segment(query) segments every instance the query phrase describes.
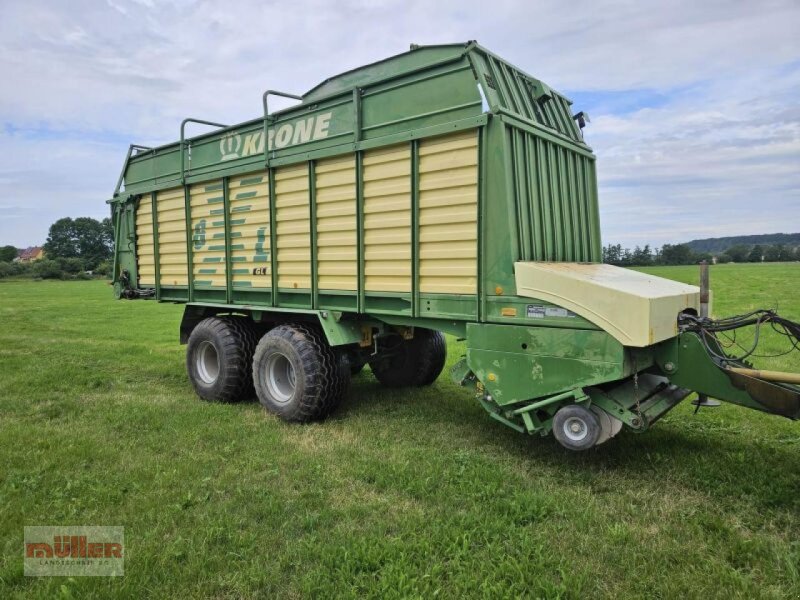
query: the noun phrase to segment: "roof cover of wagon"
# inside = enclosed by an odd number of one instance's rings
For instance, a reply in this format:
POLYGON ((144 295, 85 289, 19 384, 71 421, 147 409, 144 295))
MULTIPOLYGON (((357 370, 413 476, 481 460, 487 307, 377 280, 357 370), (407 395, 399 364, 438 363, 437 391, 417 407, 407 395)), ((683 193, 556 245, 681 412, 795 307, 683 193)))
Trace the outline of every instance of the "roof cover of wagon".
POLYGON ((303 95, 303 102, 311 102, 333 94, 350 90, 355 87, 359 87, 406 73, 410 73, 440 63, 454 60, 462 56, 469 44, 447 44, 443 45, 418 46, 412 45, 410 51, 389 57, 385 59, 347 71, 327 79, 310 90, 303 95))
POLYGON ((541 82, 473 42, 459 44, 413 47, 410 51, 334 76, 307 92, 300 103, 246 122, 226 127, 207 120, 185 119, 180 128, 180 141, 155 148, 132 147, 115 191, 116 197, 123 181, 127 191, 141 192, 224 170, 243 170, 307 159, 314 153, 351 150, 355 145, 392 143, 455 128, 477 126, 486 111, 515 128, 543 135, 552 141, 565 142, 588 151, 570 110, 570 101, 541 82), (192 122, 219 127, 195 137, 185 137, 186 124, 192 122))
POLYGON ((410 51, 348 71, 327 79, 307 92, 303 97, 303 103, 312 102, 328 96, 388 80, 399 79, 408 74, 467 58, 491 112, 521 119, 554 130, 574 142, 583 143, 581 131, 570 110, 571 101, 544 83, 472 41, 461 44, 420 46, 412 45, 410 51))

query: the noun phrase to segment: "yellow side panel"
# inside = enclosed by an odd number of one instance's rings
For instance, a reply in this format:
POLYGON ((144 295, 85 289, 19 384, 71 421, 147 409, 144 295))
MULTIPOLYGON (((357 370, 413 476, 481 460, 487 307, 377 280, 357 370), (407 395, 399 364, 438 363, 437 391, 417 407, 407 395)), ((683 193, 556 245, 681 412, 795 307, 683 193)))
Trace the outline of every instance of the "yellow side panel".
POLYGON ((365 279, 365 291, 411 292, 411 156, 409 144, 402 144, 364 152, 363 165, 365 279))
POLYGON ((192 229, 193 274, 194 288, 213 287, 226 287, 225 240, 225 222, 222 180, 217 180, 190 186, 190 198, 192 229))
POLYGON ((247 174, 231 178, 229 184, 230 227, 231 233, 231 256, 232 280, 234 288, 271 288, 270 225, 268 175, 264 172, 247 174))
POLYGON ((276 236, 276 249, 278 288, 311 289, 311 255, 308 163, 277 168, 275 176, 276 236))
POLYGON ((444 136, 422 140, 419 149, 419 287, 421 293, 477 294, 477 213, 478 185, 478 152, 477 129, 444 136))
POLYGON ((155 286, 154 242, 151 194, 145 194, 139 201, 136 210, 136 250, 138 269, 139 286, 155 286))
POLYGON ((188 286, 188 273, 186 239, 185 200, 183 187, 157 192, 157 215, 158 227, 160 284, 166 286, 188 286))
POLYGON ((357 233, 356 168, 354 155, 317 161, 315 166, 318 275, 318 286, 320 290, 347 290, 356 291, 358 286, 357 277, 358 260, 357 251, 357 233))

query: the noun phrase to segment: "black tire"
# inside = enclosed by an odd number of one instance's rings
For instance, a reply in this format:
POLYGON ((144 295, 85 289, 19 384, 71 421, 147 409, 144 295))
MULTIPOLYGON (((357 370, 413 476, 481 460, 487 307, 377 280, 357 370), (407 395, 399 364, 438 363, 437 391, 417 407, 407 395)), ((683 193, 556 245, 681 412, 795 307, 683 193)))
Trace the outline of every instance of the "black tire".
POLYGON ((251 398, 255 395, 252 382, 251 364, 258 337, 254 323, 245 317, 209 317, 197 324, 189 337, 186 356, 187 370, 191 382, 197 394, 205 401, 232 402, 251 398))
POLYGON ((439 376, 444 368, 447 356, 447 349, 445 336, 441 332, 424 329, 417 329, 415 335, 415 340, 420 333, 422 337, 419 341, 419 347, 415 349, 419 354, 418 363, 419 374, 414 385, 421 386, 431 385, 439 376))
POLYGON ((284 324, 273 329, 263 336, 257 345, 253 360, 253 376, 256 393, 260 402, 266 409, 287 421, 308 422, 326 417, 337 407, 345 394, 350 376, 348 362, 331 348, 319 327, 305 324, 284 324))
POLYGON ((567 405, 558 410, 553 421, 553 434, 561 445, 570 450, 577 451, 583 451, 595 446, 602 433, 600 421, 594 412, 579 405, 567 405))
POLYGON ((442 333, 427 329, 415 328, 413 339, 400 342, 399 346, 378 357, 369 363, 375 377, 383 385, 389 387, 418 386, 417 387, 430 385, 438 378, 446 362, 446 340, 442 333))
POLYGON ((364 363, 360 364, 356 364, 350 363, 349 366, 351 376, 356 376, 362 372, 365 365, 364 363))

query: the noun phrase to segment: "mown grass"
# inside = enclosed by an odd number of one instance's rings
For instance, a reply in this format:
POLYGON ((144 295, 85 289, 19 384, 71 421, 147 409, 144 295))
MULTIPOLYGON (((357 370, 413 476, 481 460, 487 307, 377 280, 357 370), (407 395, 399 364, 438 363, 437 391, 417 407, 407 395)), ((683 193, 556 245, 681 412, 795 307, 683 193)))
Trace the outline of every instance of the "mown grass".
MULTIPOLYGON (((795 598, 800 596, 800 425, 730 405, 694 416, 685 402, 644 436, 625 432, 597 450, 572 455, 550 438, 525 437, 489 419, 468 393, 442 376, 430 389, 392 392, 379 387, 368 371, 355 380, 347 401, 329 421, 305 426, 288 425, 263 412, 257 404, 219 405, 198 401, 185 377, 183 348, 176 341, 182 307, 112 300, 109 287, 99 282, 0 282, 0 596, 5 597, 431 597, 486 597, 795 598), (45 524, 125 525, 127 559, 123 578, 25 578, 22 567, 22 526, 45 524)), ((713 266, 714 312, 719 315, 778 304, 785 315, 800 319, 800 265, 713 266)), ((652 269, 647 271, 693 283, 696 267, 652 269)), ((797 356, 770 360, 771 367, 799 369, 797 356)), ((450 339, 450 365, 461 355, 461 345, 450 339)))

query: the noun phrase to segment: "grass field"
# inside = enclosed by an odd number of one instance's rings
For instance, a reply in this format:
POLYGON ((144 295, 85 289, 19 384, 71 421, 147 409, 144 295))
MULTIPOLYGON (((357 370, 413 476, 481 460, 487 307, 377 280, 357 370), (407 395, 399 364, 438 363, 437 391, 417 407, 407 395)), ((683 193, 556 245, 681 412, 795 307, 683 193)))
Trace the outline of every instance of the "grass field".
MULTIPOLYGON (((551 438, 525 437, 489 419, 468 392, 451 383, 446 373, 430 388, 405 392, 382 390, 368 371, 355 379, 346 403, 326 422, 303 426, 283 424, 255 404, 219 405, 198 401, 185 376, 183 347, 176 342, 182 307, 112 300, 110 287, 101 282, 2 282, 0 290, 0 597, 449 597, 800 598, 800 424, 729 405, 694 416, 687 401, 644 436, 625 432, 604 446, 584 454, 567 453, 551 438), (127 546, 124 578, 26 578, 22 566, 23 525, 124 525, 127 546)), ((716 315, 778 305, 785 316, 800 319, 800 265, 716 265, 711 272, 716 315)), ((652 268, 647 271, 691 283, 697 279, 696 267, 652 268)), ((798 355, 762 361, 761 366, 799 370, 798 355)), ((449 364, 460 358, 461 345, 450 339, 449 364)))

